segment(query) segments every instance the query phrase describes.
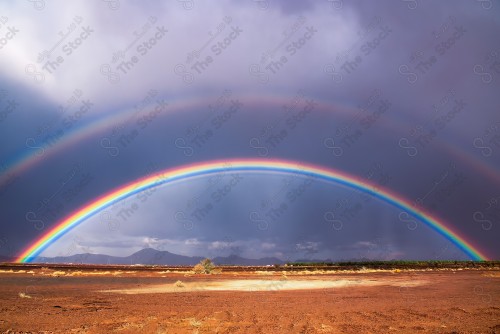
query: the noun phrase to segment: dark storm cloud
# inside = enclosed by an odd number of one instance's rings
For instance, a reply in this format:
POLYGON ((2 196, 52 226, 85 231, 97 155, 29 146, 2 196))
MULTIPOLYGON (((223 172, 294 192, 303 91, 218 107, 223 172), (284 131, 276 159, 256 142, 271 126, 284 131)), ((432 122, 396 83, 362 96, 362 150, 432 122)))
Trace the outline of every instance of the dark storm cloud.
MULTIPOLYGON (((164 168, 215 159, 242 157, 292 159, 334 168, 387 187, 443 219, 468 239, 498 258, 498 208, 493 201, 498 195, 500 120, 497 115, 499 78, 496 36, 499 30, 497 3, 487 10, 479 3, 467 2, 277 1, 215 4, 196 0, 193 8, 185 8, 183 1, 166 4, 122 2, 120 8, 109 8, 105 2, 75 2, 70 8, 65 2, 48 2, 42 12, 16 5, 0 6, 7 21, 0 26, 0 38, 12 26, 21 31, 0 49, 2 74, 0 114, 2 178, 13 181, 1 187, 3 221, 1 235, 16 253, 53 224, 91 200, 134 179, 164 168), (72 134, 64 118, 79 115, 72 129, 133 110, 146 99, 153 105, 119 120, 63 149, 58 148, 72 134), (7 176, 9 165, 22 153, 36 153, 36 146, 44 148, 42 160, 13 179, 7 176), (79 114, 75 104, 63 115, 58 111, 77 91, 82 91, 77 103, 88 100, 94 105, 89 112, 79 114), (32 142, 38 128, 49 124, 49 135, 63 129, 64 134, 54 146, 44 136, 32 142), (58 45, 60 31, 73 26, 92 32, 78 41, 73 33, 58 45), (38 54, 55 46, 51 60, 61 57, 60 65, 37 62, 38 54), (163 98, 169 105, 155 114, 155 103, 163 98), (73 41, 77 44, 69 54, 67 43, 73 41), (197 49, 201 57, 191 58, 197 49), (273 57, 263 61, 269 51, 273 57)), ((269 231, 262 235, 257 219, 249 219, 250 212, 269 213, 258 206, 273 196, 287 178, 281 175, 241 184, 193 230, 183 229, 174 214, 181 211, 194 221, 193 209, 186 210, 187 201, 206 185, 208 179, 172 185, 154 194, 133 217, 124 222, 117 203, 107 215, 98 215, 60 241, 53 254, 70 247, 76 235, 80 245, 119 255, 128 244, 132 250, 151 245, 192 255, 209 248, 213 255, 237 252, 253 256, 360 258, 409 258, 464 257, 454 247, 419 222, 407 218, 401 211, 372 199, 368 204, 355 192, 332 185, 314 185, 274 223, 268 215, 269 231), (342 217, 342 229, 337 231, 338 223, 327 212, 342 217), (171 202, 168 190, 180 196, 171 202)), ((304 180, 293 178, 277 203, 304 180)))
POLYGON ((308 1, 293 0, 291 1, 276 1, 276 5, 278 5, 280 9, 284 14, 289 15, 296 15, 305 14, 309 11, 315 6, 316 2, 314 1, 306 0, 308 1))

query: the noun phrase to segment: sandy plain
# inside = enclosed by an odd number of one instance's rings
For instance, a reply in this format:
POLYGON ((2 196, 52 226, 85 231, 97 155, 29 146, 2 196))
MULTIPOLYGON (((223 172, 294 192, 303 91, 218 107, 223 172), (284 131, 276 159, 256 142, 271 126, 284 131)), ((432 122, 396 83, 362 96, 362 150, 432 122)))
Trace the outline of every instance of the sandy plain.
POLYGON ((288 272, 284 271, 268 272, 264 271, 226 272, 216 275, 193 274, 189 272, 143 271, 126 268, 122 270, 71 269, 65 270, 38 268, 0 270, 0 333, 296 333, 500 333, 500 269, 385 270, 288 272))

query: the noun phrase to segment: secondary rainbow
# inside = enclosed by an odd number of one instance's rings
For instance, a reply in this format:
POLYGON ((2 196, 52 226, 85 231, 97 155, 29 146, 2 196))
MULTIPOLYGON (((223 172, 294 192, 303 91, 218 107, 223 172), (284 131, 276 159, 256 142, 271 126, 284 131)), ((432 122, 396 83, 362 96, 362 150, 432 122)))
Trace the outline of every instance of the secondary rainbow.
POLYGON ((324 167, 295 161, 256 159, 247 160, 243 159, 230 159, 198 163, 169 169, 135 180, 108 193, 85 205, 64 219, 37 240, 18 256, 15 262, 31 262, 44 250, 69 231, 106 208, 139 192, 168 183, 193 177, 228 172, 267 172, 294 173, 344 185, 364 192, 405 211, 410 215, 423 222, 450 241, 473 260, 488 260, 487 256, 449 227, 446 226, 444 222, 420 209, 415 208, 409 201, 392 192, 366 180, 361 180, 347 173, 324 167))
MULTIPOLYGON (((141 101, 141 107, 119 109, 119 113, 108 113, 90 116, 86 121, 70 129, 66 129, 62 124, 56 123, 48 135, 52 136, 57 133, 64 133, 56 138, 53 142, 34 134, 26 139, 26 147, 17 152, 3 163, 0 174, 0 188, 4 187, 28 170, 71 147, 90 138, 96 137, 101 149, 107 149, 102 143, 114 141, 116 146, 115 134, 121 134, 121 129, 115 133, 116 127, 134 124, 139 117, 157 108, 162 106, 159 101, 164 100, 155 94, 149 93, 145 100, 154 101, 149 104, 145 104, 141 101)), ((478 159, 465 151, 461 152, 451 146, 438 142, 434 143, 457 159, 478 170, 496 183, 500 184, 500 174, 497 170, 486 163, 485 159, 478 159)), ((291 103, 289 98, 278 96, 259 96, 258 99, 251 95, 240 97, 245 106, 251 106, 255 108, 264 107, 271 107, 281 111, 283 105, 291 103)), ((169 106, 162 112, 163 116, 173 113, 180 113, 189 111, 190 109, 205 108, 215 101, 208 101, 204 99, 185 98, 169 102, 169 106)), ((345 117, 354 115, 358 110, 348 106, 334 105, 327 101, 317 100, 318 105, 316 109, 326 112, 339 114, 345 117)), ((405 127, 405 123, 388 120, 387 127, 394 131, 398 131, 402 137, 406 135, 400 131, 405 127)))

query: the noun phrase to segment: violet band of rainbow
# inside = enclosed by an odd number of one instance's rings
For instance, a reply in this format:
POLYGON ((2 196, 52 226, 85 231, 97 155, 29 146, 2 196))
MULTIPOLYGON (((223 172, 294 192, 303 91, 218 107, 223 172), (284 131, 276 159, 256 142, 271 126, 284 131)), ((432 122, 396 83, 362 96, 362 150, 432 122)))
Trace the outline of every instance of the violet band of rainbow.
POLYGON ((227 160, 211 161, 182 166, 165 170, 139 179, 117 188, 110 192, 85 205, 65 218, 35 241, 17 257, 16 262, 31 262, 42 252, 64 235, 77 226, 101 211, 116 203, 142 191, 164 184, 193 177, 209 175, 224 172, 269 172, 292 173, 308 176, 342 185, 359 190, 405 211, 410 215, 424 223, 451 242, 473 260, 488 260, 488 257, 470 242, 467 241, 444 222, 420 209, 415 208, 408 200, 367 180, 360 180, 347 173, 317 165, 306 164, 302 162, 286 160, 254 159, 229 159, 227 160))
MULTIPOLYGON (((79 143, 90 138, 101 136, 100 140, 109 140, 110 144, 113 137, 116 124, 122 125, 131 122, 135 122, 135 117, 145 111, 158 107, 158 103, 142 107, 139 113, 135 108, 121 109, 119 113, 111 113, 104 116, 90 119, 85 123, 74 127, 68 131, 59 124, 47 134, 48 138, 56 130, 61 130, 63 135, 53 142, 45 138, 38 138, 36 134, 26 139, 32 141, 29 146, 27 141, 26 146, 2 163, 2 171, 0 175, 0 189, 11 180, 15 179, 20 175, 52 157, 52 155, 59 154, 79 143)), ((468 153, 457 150, 448 145, 442 148, 452 153, 455 159, 462 161, 493 181, 500 184, 500 175, 497 169, 487 164, 484 159, 479 159, 468 153)), ((186 99, 169 103, 168 111, 164 110, 164 114, 187 112, 191 108, 202 108, 211 103, 211 101, 195 99, 186 99)), ((243 100, 245 105, 263 106, 280 107, 288 102, 284 97, 276 96, 269 96, 256 98, 251 96, 244 96, 243 100)), ((350 115, 357 110, 341 105, 336 105, 323 101, 317 101, 319 105, 318 109, 324 112, 350 115)), ((404 127, 402 123, 394 123, 387 127, 391 130, 404 127)), ((158 101, 163 99, 158 97, 158 101)))

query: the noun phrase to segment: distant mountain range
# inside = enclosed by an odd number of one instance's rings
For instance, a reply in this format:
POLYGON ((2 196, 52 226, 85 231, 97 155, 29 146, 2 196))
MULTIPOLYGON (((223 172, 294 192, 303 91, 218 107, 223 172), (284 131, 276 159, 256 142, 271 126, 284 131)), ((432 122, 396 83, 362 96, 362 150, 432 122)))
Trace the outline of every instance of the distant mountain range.
MULTIPOLYGON (((101 254, 93 254, 87 253, 68 256, 46 257, 38 257, 32 262, 45 263, 65 263, 104 264, 124 264, 131 265, 135 264, 152 265, 156 264, 161 265, 181 265, 192 266, 200 262, 205 257, 195 256, 192 257, 175 254, 167 251, 161 251, 150 248, 145 248, 129 256, 124 257, 120 257, 101 254)), ((274 257, 268 257, 257 259, 249 259, 235 255, 214 257, 212 260, 216 265, 243 265, 247 266, 258 265, 264 265, 283 264, 286 262, 274 257)))

